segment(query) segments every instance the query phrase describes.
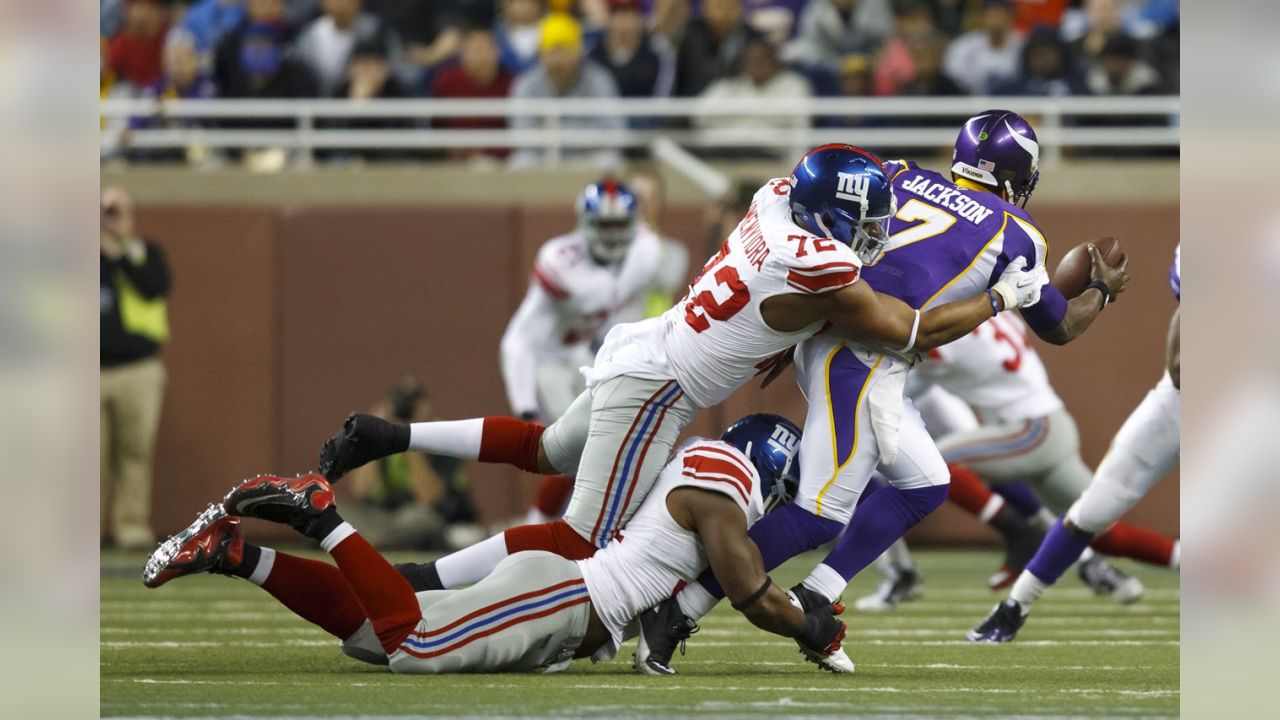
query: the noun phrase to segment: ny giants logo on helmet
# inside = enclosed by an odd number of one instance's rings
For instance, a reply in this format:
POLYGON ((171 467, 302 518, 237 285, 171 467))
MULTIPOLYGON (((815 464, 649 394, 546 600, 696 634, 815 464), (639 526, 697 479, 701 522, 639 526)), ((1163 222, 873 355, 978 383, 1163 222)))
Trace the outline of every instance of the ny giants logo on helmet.
POLYGON ((773 431, 768 441, 772 445, 788 453, 794 453, 797 447, 799 440, 797 436, 782 425, 778 425, 773 431))
POLYGON ((861 218, 865 218, 869 206, 868 196, 870 179, 867 175, 837 172, 837 188, 836 197, 840 199, 855 201, 860 204, 861 212, 861 218))

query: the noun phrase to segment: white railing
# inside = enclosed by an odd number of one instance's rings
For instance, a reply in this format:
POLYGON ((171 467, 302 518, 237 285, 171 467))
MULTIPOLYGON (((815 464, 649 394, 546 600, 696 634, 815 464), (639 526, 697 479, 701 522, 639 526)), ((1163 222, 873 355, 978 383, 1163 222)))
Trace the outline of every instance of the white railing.
POLYGON ((196 100, 106 99, 100 105, 107 129, 134 121, 126 142, 131 148, 232 147, 280 147, 304 151, 337 148, 401 149, 534 148, 546 151, 547 162, 556 163, 567 151, 643 148, 661 136, 691 149, 766 148, 796 154, 824 142, 851 142, 875 149, 945 147, 955 141, 955 127, 920 127, 920 120, 967 116, 993 106, 1010 108, 1032 119, 1049 165, 1067 148, 1176 148, 1179 144, 1179 97, 1078 98, 964 98, 814 98, 770 105, 748 100, 655 99, 475 100, 421 99, 354 101, 342 99, 288 100, 196 100), (451 118, 526 118, 525 126, 502 129, 455 129, 429 126, 431 120, 451 118), (423 126, 410 129, 325 129, 325 122, 372 118, 415 120, 423 126), (291 119, 291 129, 241 129, 216 127, 218 120, 291 119), (628 118, 643 118, 651 124, 692 126, 683 128, 657 127, 617 129, 581 127, 586 118, 624 123, 628 118), (892 120, 892 124, 868 127, 825 127, 817 119, 848 118, 892 120), (1107 125, 1106 118, 1145 118, 1151 126, 1107 125), (727 119, 749 118, 760 126, 748 129, 723 127, 727 119), (1073 127, 1071 120, 1092 118, 1089 127, 1073 127))

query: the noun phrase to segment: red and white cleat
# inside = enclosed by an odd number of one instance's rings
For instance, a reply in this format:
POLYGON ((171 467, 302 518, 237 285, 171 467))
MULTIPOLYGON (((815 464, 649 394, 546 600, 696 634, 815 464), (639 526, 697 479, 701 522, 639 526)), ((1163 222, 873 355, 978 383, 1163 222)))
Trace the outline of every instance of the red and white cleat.
POLYGON ((323 512, 334 505, 334 495, 329 483, 321 475, 312 473, 284 479, 273 475, 262 475, 243 481, 224 497, 223 506, 228 515, 257 518, 288 525, 309 536, 317 520, 323 512))
POLYGON ((211 505, 185 529, 162 542, 147 561, 143 573, 143 584, 151 588, 158 587, 175 578, 198 573, 214 573, 228 575, 243 561, 244 539, 239 518, 229 516, 221 505, 211 505))

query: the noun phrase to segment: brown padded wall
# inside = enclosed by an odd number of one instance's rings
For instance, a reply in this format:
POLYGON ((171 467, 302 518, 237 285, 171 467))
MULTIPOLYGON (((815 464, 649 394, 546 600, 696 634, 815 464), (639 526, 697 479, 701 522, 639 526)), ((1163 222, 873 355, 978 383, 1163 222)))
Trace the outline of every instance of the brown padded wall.
MULTIPOLYGON (((175 292, 171 302, 175 339, 166 353, 171 379, 157 461, 156 530, 174 530, 200 502, 213 498, 237 477, 258 470, 297 471, 312 466, 319 444, 349 410, 369 407, 405 371, 422 376, 442 417, 466 417, 507 412, 496 353, 501 332, 527 287, 528 272, 539 243, 574 226, 571 206, 316 207, 264 210, 162 206, 148 209, 142 227, 165 244, 174 266, 175 292)), ((1107 310, 1085 338, 1064 348, 1037 344, 1055 385, 1080 423, 1085 459, 1095 465, 1118 426, 1160 376, 1167 319, 1175 306, 1164 279, 1178 234, 1177 205, 1075 205, 1031 207, 1051 245, 1051 265, 1077 242, 1114 234, 1132 258, 1133 284, 1121 302, 1107 310)), ((710 435, 741 414, 769 409, 802 420, 805 407, 789 371, 766 392, 749 385, 720 407, 703 412, 690 431, 710 435)), ((514 471, 473 464, 469 469, 484 516, 492 521, 522 512, 537 482, 514 471)), ((1166 532, 1177 534, 1178 488, 1176 474, 1160 484, 1131 514, 1131 518, 1166 532)), ((702 205, 670 207, 662 229, 689 245, 693 273, 705 259, 702 205)), ((983 539, 991 536, 963 513, 945 506, 914 531, 914 539, 983 539)))

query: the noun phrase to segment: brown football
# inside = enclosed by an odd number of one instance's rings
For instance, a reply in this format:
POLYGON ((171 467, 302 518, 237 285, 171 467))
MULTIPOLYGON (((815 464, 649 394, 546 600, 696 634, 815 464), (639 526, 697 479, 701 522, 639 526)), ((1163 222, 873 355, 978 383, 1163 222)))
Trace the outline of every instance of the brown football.
MULTIPOLYGON (((1085 290, 1091 280, 1091 262, 1087 247, 1088 243, 1082 243, 1072 249, 1064 255, 1051 276, 1053 285, 1068 299, 1076 297, 1085 290)), ((1108 236, 1092 242, 1098 249, 1105 263, 1111 267, 1116 267, 1124 261, 1125 255, 1120 249, 1118 242, 1112 237, 1108 236)))

